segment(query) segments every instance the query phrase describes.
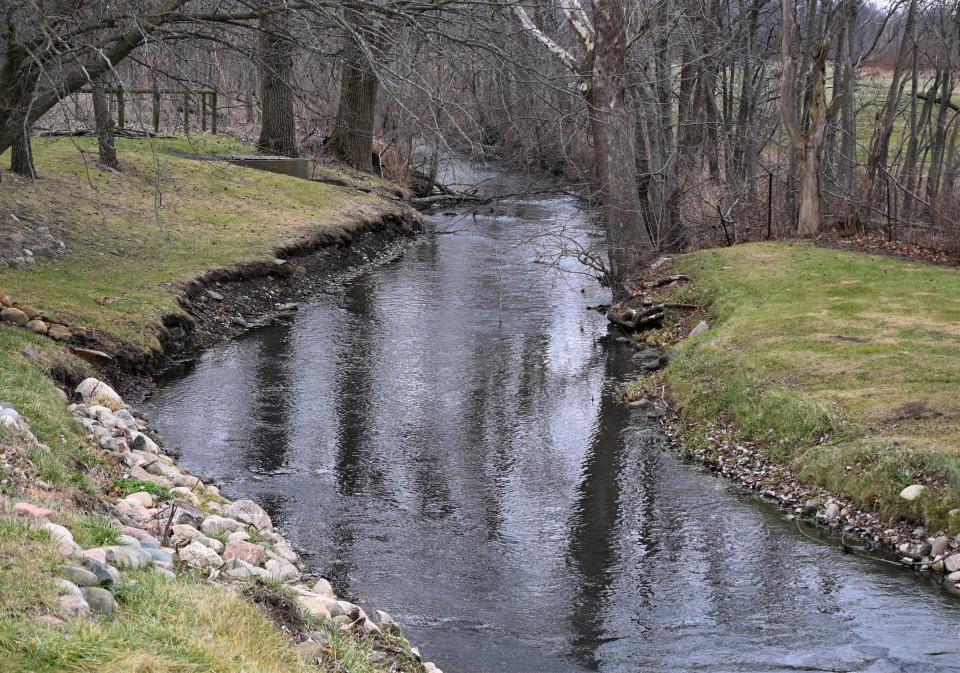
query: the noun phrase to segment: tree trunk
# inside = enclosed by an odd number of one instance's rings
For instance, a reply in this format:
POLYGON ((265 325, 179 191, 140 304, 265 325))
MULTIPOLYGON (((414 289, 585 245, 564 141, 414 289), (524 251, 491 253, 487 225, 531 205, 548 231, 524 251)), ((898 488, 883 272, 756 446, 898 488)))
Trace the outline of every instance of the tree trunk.
POLYGON ((357 34, 347 36, 342 72, 341 91, 335 127, 328 143, 328 150, 333 156, 357 169, 369 172, 373 170, 374 115, 379 82, 361 42, 365 26, 362 12, 350 10, 348 17, 351 26, 357 34))
POLYGON ((822 226, 820 179, 821 173, 821 158, 811 145, 800 159, 800 202, 798 220, 798 234, 802 237, 815 237, 820 233, 822 226))
POLYGON ((645 244, 641 215, 641 206, 635 172, 636 152, 632 114, 627 105, 625 77, 626 43, 623 29, 625 17, 622 0, 594 0, 596 43, 587 97, 594 148, 594 162, 600 189, 602 217, 607 232, 609 255, 609 283, 616 301, 626 296, 629 274, 639 272, 643 263, 649 258, 650 248, 645 244))
MULTIPOLYGON (((825 80, 826 76, 825 64, 830 47, 830 38, 825 35, 814 44, 806 61, 809 68, 809 99, 805 128, 801 128, 797 114, 795 41, 797 29, 791 0, 782 0, 783 26, 782 30, 781 55, 783 70, 781 85, 780 107, 785 128, 791 140, 792 156, 797 158, 800 175, 799 205, 797 230, 801 236, 812 237, 820 233, 822 227, 820 179, 822 157, 828 121, 833 111, 826 104, 825 80)), ((842 102, 842 98, 835 97, 833 103, 842 102)))
POLYGON ((291 87, 293 47, 288 35, 289 16, 287 11, 282 10, 263 16, 260 20, 260 72, 262 115, 260 136, 257 145, 258 152, 291 157, 297 157, 296 130, 293 95, 291 87))
POLYGON ((92 89, 95 123, 97 134, 99 155, 101 164, 111 169, 119 170, 119 163, 117 158, 115 146, 113 120, 105 97, 101 85, 94 83, 92 89))
POLYGON ((17 137, 12 144, 10 170, 16 174, 29 179, 35 179, 38 177, 34 163, 32 152, 31 135, 31 131, 28 126, 17 137))

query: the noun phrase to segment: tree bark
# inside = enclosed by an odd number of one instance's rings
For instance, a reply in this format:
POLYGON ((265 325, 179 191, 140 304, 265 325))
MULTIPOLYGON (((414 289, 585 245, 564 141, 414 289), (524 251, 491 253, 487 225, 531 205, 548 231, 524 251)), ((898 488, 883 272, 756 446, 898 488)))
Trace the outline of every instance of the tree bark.
POLYGON ((31 135, 31 130, 28 126, 17 136, 12 144, 10 170, 16 174, 29 179, 35 179, 38 177, 34 163, 32 152, 31 135))
MULTIPOLYGON (((798 161, 800 176, 799 205, 797 227, 799 235, 805 237, 816 237, 822 229, 821 196, 820 184, 821 176, 821 165, 827 125, 832 112, 826 101, 825 81, 826 75, 825 65, 830 46, 830 38, 825 35, 814 44, 809 57, 809 98, 805 129, 801 129, 797 116, 796 83, 796 59, 794 54, 796 37, 796 25, 791 0, 782 0, 783 25, 782 30, 781 55, 783 65, 780 104, 784 125, 791 140, 792 150, 798 161)), ((835 96, 833 103, 840 103, 843 97, 835 96)))
POLYGON ((331 155, 357 169, 369 172, 373 170, 374 115, 379 82, 362 44, 365 34, 370 34, 362 13, 355 10, 347 10, 348 22, 354 33, 347 36, 342 70, 340 99, 334 130, 328 142, 328 150, 331 155))
MULTIPOLYGON (((258 152, 290 157, 297 157, 296 128, 293 94, 290 83, 292 75, 293 47, 288 35, 289 13, 281 10, 263 16, 259 21, 260 41, 259 68, 260 72, 262 115, 260 136, 257 145, 258 152)), ((276 0, 270 0, 276 5, 276 0)))
POLYGON ((119 164, 116 153, 113 121, 106 98, 100 85, 95 82, 92 87, 92 92, 95 122, 97 134, 99 155, 101 164, 115 170, 119 170, 119 164))
POLYGON ((626 47, 623 27, 625 20, 622 0, 594 0, 594 21, 596 44, 587 94, 591 130, 594 142, 594 161, 599 185, 602 216, 607 233, 609 253, 609 283, 616 301, 626 296, 628 275, 639 270, 650 254, 649 246, 645 243, 640 200, 635 172, 636 154, 633 117, 627 105, 625 74, 626 47))

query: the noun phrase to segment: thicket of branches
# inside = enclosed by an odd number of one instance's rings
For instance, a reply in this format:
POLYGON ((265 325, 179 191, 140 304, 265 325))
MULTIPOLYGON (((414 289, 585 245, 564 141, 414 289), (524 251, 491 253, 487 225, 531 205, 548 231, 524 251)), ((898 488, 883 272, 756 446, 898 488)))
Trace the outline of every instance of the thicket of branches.
POLYGON ((539 0, 367 0, 35 0, 0 0, 0 150, 11 149, 11 170, 35 178, 30 139, 39 130, 97 129, 103 163, 122 170, 112 150, 112 135, 121 120, 127 133, 220 131, 246 137, 268 154, 323 156, 415 184, 423 197, 450 198, 450 189, 437 184, 438 156, 448 149, 561 175, 597 203, 611 249, 605 279, 618 290, 629 270, 660 251, 783 235, 872 232, 942 246, 957 244, 960 106, 953 100, 960 49, 960 1, 902 0, 879 6, 860 0, 539 0))

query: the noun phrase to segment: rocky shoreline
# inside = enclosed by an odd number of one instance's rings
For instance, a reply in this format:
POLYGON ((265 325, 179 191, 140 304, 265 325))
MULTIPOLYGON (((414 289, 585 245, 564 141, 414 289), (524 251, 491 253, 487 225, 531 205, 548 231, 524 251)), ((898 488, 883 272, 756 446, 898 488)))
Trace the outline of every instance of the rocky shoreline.
MULTIPOLYGON (((743 486, 787 512, 787 517, 818 527, 837 541, 846 552, 868 555, 877 560, 938 578, 948 592, 960 595, 960 535, 951 537, 944 531, 932 531, 905 521, 885 520, 877 514, 857 507, 850 499, 807 483, 792 470, 765 457, 756 443, 738 439, 735 427, 719 420, 705 434, 704 446, 689 449, 687 439, 695 431, 666 400, 669 390, 659 403, 643 398, 629 402, 630 406, 645 410, 648 418, 659 419, 673 447, 683 456, 743 486)), ((650 373, 668 365, 670 354, 646 347, 634 356, 646 372, 650 373)), ((923 484, 912 484, 901 491, 900 497, 909 500, 920 496, 924 489, 923 484)), ((702 333, 710 327, 701 320, 688 334, 702 333)), ((675 327, 667 342, 675 343, 682 338, 675 327)))
MULTIPOLYGON (((51 625, 77 619, 95 619, 112 614, 117 606, 113 593, 123 585, 130 570, 147 569, 172 580, 179 574, 191 574, 195 579, 237 590, 255 581, 284 589, 295 598, 296 608, 313 621, 364 636, 387 655, 406 657, 420 664, 427 673, 440 671, 432 662, 421 662, 419 651, 402 638, 399 625, 387 613, 377 609, 371 617, 362 607, 337 597, 326 578, 310 576, 287 540, 274 528, 268 513, 250 499, 230 501, 213 485, 205 484, 180 466, 161 448, 145 421, 107 383, 91 377, 78 385, 70 410, 120 477, 103 513, 120 531, 111 545, 83 548, 51 509, 39 507, 24 499, 13 504, 0 500, 2 514, 19 517, 49 531, 65 561, 60 567, 58 613, 42 618, 51 625)), ((308 661, 323 657, 324 633, 305 627, 289 633, 299 654, 308 661)), ((10 406, 0 405, 0 423, 27 445, 39 446, 28 421, 10 406)), ((32 486, 43 491, 44 483, 32 486)))

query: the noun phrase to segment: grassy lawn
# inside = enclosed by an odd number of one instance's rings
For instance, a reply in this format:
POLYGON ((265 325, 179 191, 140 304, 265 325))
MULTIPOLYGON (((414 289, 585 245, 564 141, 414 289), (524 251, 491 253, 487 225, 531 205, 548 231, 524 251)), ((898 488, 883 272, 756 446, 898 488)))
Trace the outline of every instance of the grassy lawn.
POLYGON ((864 506, 886 515, 905 515, 935 527, 960 532, 960 518, 947 513, 960 504, 960 272, 952 269, 789 243, 769 243, 701 251, 677 258, 675 272, 689 274, 694 282, 680 292, 690 298, 710 303, 714 318, 708 334, 680 343, 665 378, 682 413, 691 420, 708 422, 720 416, 732 421, 742 435, 760 442, 774 459, 793 465, 806 479, 845 493, 864 506), (919 482, 929 487, 922 497, 910 503, 898 497, 902 487, 919 482))
POLYGON ((0 187, 0 225, 9 224, 12 213, 27 225, 45 225, 65 241, 71 253, 59 260, 42 262, 27 271, 0 270, 0 286, 17 299, 72 324, 108 332, 145 349, 158 346, 155 336, 162 315, 180 310, 175 303, 176 285, 212 269, 270 257, 273 248, 323 229, 352 229, 362 218, 396 207, 374 196, 350 189, 233 166, 222 162, 193 160, 182 154, 225 154, 251 152, 251 147, 224 138, 198 137, 169 140, 117 140, 122 173, 102 171, 96 161, 96 144, 92 139, 36 139, 35 158, 41 179, 31 183, 7 175, 0 187))

